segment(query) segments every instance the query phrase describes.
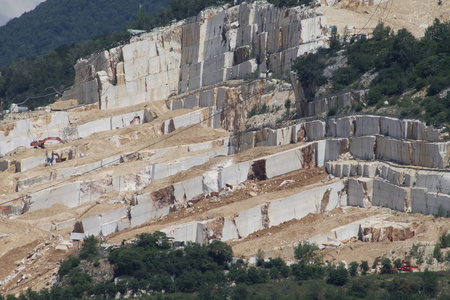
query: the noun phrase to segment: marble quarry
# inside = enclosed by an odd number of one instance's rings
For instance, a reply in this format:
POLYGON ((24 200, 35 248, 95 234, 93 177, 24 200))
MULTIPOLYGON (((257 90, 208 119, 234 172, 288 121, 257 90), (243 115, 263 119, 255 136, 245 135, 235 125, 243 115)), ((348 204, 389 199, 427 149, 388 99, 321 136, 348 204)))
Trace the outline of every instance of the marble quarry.
MULTIPOLYGON (((44 115, 0 125, 0 172, 15 166, 15 171, 27 175, 18 178, 14 194, 5 196, 3 200, 21 199, 22 211, 47 209, 59 203, 72 208, 91 202, 99 202, 103 195, 114 192, 114 209, 54 223, 43 224, 40 228, 50 231, 75 229, 86 235, 106 236, 130 227, 135 227, 167 215, 181 207, 188 207, 203 197, 221 197, 251 179, 266 180, 303 169, 325 167, 329 175, 329 179, 276 199, 256 201, 254 205, 235 213, 168 226, 161 230, 178 241, 207 243, 215 239, 225 241, 244 238, 258 231, 315 213, 327 212, 342 206, 386 207, 397 211, 430 214, 450 211, 449 144, 441 130, 417 120, 358 114, 341 117, 319 117, 334 106, 347 106, 365 100, 368 90, 361 90, 317 98, 307 104, 302 114, 314 118, 302 119, 288 126, 247 130, 248 113, 256 105, 267 104, 271 96, 266 91, 270 84, 265 78, 268 73, 285 74, 295 58, 326 45, 328 34, 326 20, 318 8, 277 8, 265 2, 258 2, 208 9, 195 16, 135 37, 130 43, 78 60, 74 87, 64 93, 63 99, 77 99, 80 105, 94 105, 101 110, 116 109, 146 102, 164 100, 169 110, 190 110, 160 121, 150 109, 117 114, 87 122, 70 122, 70 111, 51 112, 44 115), (45 166, 47 155, 14 159, 7 154, 21 146, 29 147, 30 142, 52 136, 58 136, 69 142, 96 134, 150 122, 156 137, 195 125, 234 132, 228 137, 210 141, 177 146, 189 155, 161 161, 174 147, 117 154, 90 163, 69 165, 30 175, 25 172, 45 166), (285 147, 276 153, 255 158, 237 159, 234 155, 258 147, 280 147, 285 147), (260 79, 251 81, 237 81, 251 74, 259 74, 260 79), (213 163, 195 174, 187 174, 191 169, 209 164, 213 163), (118 168, 125 163, 136 163, 137 169, 118 168), (152 190, 146 188, 156 181, 160 185, 152 190), (185 172, 183 178, 172 179, 181 172, 185 172)), ((329 234, 311 238, 317 242, 333 242, 351 239, 380 240, 390 239, 387 228, 357 222, 333 229, 329 234)), ((69 160, 76 156, 78 149, 68 146, 62 150, 71 153, 69 160)), ((120 137, 114 134, 109 141, 120 147, 120 137)), ((280 250, 282 255, 289 256, 293 247, 280 250)))
MULTIPOLYGON (((139 195, 133 203, 118 209, 80 220, 85 234, 107 235, 129 227, 134 227, 168 214, 178 205, 215 193, 219 193, 227 187, 240 184, 251 178, 272 178, 297 170, 325 165, 328 173, 342 179, 333 183, 319 187, 312 186, 306 191, 262 204, 241 212, 238 216, 229 216, 219 220, 210 220, 164 229, 181 240, 207 242, 213 239, 226 240, 245 237, 256 231, 294 219, 300 219, 310 213, 325 212, 337 207, 349 205, 363 207, 380 206, 402 211, 434 214, 441 210, 448 211, 450 207, 450 176, 443 167, 447 158, 447 142, 435 142, 408 138, 427 137, 432 140, 440 138, 438 131, 417 121, 373 116, 357 116, 306 121, 284 128, 255 131, 214 141, 186 145, 190 152, 203 152, 169 163, 153 163, 148 158, 138 172, 124 173, 97 180, 81 180, 59 185, 33 193, 28 193, 24 198, 24 211, 46 209, 58 203, 72 208, 94 200, 111 191, 139 191, 154 180, 163 179, 207 162, 218 155, 227 156, 255 147, 287 145, 300 142, 297 147, 252 160, 236 163, 229 159, 199 176, 178 182, 156 191, 139 195)), ((17 191, 47 182, 67 178, 74 174, 80 174, 147 157, 143 153, 132 157, 116 155, 90 164, 62 169, 48 175, 40 175, 19 180, 17 191)), ((160 123, 161 134, 193 124, 212 125, 204 122, 211 112, 210 107, 205 107, 160 123)), ((49 224, 48 230, 62 230, 75 225, 75 219, 57 224, 49 224)), ((99 120, 110 127, 113 120, 130 120, 132 114, 99 120)), ((156 159, 163 156, 169 149, 158 149, 151 157, 156 159)), ((116 121, 117 126, 126 126, 128 121, 116 121)), ((27 166, 27 160, 16 162, 27 166)), ((25 168, 18 168, 18 172, 24 172, 25 168)), ((42 159, 37 156, 29 161, 42 159)), ((357 229, 348 229, 353 232, 357 229)))
MULTIPOLYGON (((134 38, 128 44, 93 55, 89 58, 79 60, 75 67, 76 75, 74 88, 64 93, 63 99, 77 99, 81 104, 96 103, 102 109, 109 109, 133 105, 147 101, 164 100, 171 96, 194 90, 235 78, 242 78, 251 73, 265 74, 269 72, 282 74, 289 69, 296 57, 306 53, 313 52, 326 45, 329 33, 326 19, 319 8, 302 7, 290 8, 277 8, 270 4, 260 1, 251 3, 243 3, 237 6, 209 8, 195 16, 162 28, 158 28, 134 38)), ((207 104, 201 99, 202 105, 207 104)))

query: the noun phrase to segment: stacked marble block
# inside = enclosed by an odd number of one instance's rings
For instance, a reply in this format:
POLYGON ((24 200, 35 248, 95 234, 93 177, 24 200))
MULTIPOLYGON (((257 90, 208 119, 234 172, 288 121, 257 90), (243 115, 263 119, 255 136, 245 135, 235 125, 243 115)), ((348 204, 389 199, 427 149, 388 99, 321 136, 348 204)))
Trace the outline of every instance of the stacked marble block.
POLYGON ((273 72, 281 74, 288 70, 298 56, 315 51, 321 47, 325 47, 329 32, 325 17, 319 8, 298 7, 292 8, 278 8, 263 1, 243 4, 237 6, 209 8, 192 17, 135 37, 128 44, 117 47, 78 61, 75 67, 76 73, 75 86, 64 94, 63 99, 76 99, 81 103, 97 103, 102 110, 129 106, 148 101, 164 100, 173 95, 191 91, 235 78, 244 78, 247 74, 273 72))

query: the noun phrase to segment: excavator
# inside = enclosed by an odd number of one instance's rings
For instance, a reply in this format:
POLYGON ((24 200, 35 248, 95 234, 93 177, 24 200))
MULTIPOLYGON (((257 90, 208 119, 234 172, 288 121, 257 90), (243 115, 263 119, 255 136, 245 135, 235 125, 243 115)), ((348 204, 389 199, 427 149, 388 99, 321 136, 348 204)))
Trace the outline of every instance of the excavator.
POLYGON ((67 160, 67 157, 63 156, 61 156, 57 153, 52 151, 52 155, 51 158, 48 159, 48 164, 52 164, 54 160, 55 156, 56 158, 56 163, 59 163, 67 160))
POLYGON ((57 137, 47 137, 47 138, 40 140, 31 142, 30 145, 31 146, 35 148, 41 147, 39 148, 45 148, 45 142, 49 140, 56 140, 62 143, 65 143, 61 138, 57 137))

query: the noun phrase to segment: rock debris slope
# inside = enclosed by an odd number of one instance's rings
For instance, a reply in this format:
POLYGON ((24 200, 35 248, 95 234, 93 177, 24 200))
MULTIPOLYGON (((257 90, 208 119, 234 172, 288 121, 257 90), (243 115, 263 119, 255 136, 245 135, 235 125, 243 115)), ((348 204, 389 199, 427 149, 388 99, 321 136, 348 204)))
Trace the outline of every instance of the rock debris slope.
MULTIPOLYGON (((326 44, 327 36, 326 21, 318 8, 277 9, 263 1, 231 7, 208 9, 197 16, 134 38, 129 44, 80 60, 76 66, 76 84, 52 110, 15 115, 0 126, 1 208, 5 216, 0 223, 1 287, 3 292, 17 292, 28 287, 41 288, 52 284, 58 269, 58 262, 78 246, 70 237, 93 234, 117 245, 139 233, 160 230, 179 241, 206 243, 216 239, 229 242, 238 256, 249 258, 261 247, 267 257, 293 258, 293 245, 307 239, 324 247, 329 261, 371 259, 384 255, 402 255, 413 242, 434 243, 440 233, 450 229, 447 220, 427 215, 450 210, 450 181, 448 177, 449 144, 440 131, 419 121, 364 115, 300 121, 288 125, 258 126, 258 116, 249 119, 252 109, 265 105, 277 116, 283 115, 286 100, 295 101, 293 88, 266 77, 265 73, 283 73, 297 56, 326 44), (48 144, 45 149, 30 149, 29 142, 49 136, 61 136, 67 143, 48 144), (56 164, 53 153, 68 159, 56 164)), ((322 98, 316 108, 329 103, 322 98)))

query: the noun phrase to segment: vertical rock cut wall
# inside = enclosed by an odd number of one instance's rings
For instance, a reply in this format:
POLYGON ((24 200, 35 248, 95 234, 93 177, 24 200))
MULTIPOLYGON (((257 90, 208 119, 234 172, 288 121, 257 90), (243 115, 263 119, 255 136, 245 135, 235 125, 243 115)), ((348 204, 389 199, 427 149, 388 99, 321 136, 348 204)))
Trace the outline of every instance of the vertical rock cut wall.
POLYGON ((75 67, 76 71, 75 86, 64 94, 63 99, 78 99, 79 103, 97 103, 101 109, 109 109, 123 107, 149 101, 163 100, 172 95, 186 92, 235 78, 242 78, 251 73, 258 72, 262 73, 271 72, 282 74, 289 69, 296 57, 324 46, 327 39, 328 29, 325 18, 318 8, 277 8, 266 2, 245 3, 228 8, 212 8, 204 10, 198 15, 162 28, 158 28, 153 31, 132 39, 129 44, 94 55, 87 59, 81 59, 75 67))

